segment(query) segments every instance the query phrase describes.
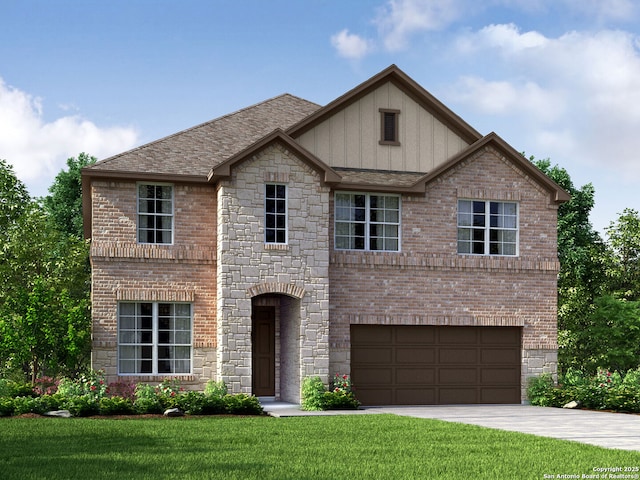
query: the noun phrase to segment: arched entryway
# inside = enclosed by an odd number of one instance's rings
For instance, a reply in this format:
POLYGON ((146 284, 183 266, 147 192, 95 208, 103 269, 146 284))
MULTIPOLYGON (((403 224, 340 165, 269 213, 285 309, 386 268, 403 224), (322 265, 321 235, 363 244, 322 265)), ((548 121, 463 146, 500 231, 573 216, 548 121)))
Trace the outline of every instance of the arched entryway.
POLYGON ((300 327, 300 299, 289 295, 278 293, 265 293, 252 297, 252 320, 251 341, 252 349, 251 362, 252 394, 261 397, 271 397, 276 399, 298 403, 300 399, 300 379, 301 375, 300 354, 300 344, 301 340, 300 327))

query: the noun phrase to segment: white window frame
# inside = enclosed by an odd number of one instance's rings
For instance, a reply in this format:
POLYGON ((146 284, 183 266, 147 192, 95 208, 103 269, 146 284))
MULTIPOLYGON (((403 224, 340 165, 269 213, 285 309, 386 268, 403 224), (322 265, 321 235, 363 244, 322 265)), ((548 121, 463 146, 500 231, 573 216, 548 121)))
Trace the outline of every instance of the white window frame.
POLYGON ((402 199, 400 194, 393 194, 369 192, 336 191, 334 195, 334 249, 341 251, 363 251, 386 252, 392 252, 396 253, 401 251, 402 213, 402 199), (375 221, 371 221, 371 197, 377 197, 394 198, 398 200, 397 217, 397 222, 375 221), (339 218, 338 212, 338 201, 337 199, 339 195, 348 195, 352 197, 361 196, 365 196, 365 216, 364 220, 346 219, 339 218), (339 248, 339 237, 356 238, 355 236, 340 235, 338 231, 338 224, 348 224, 350 225, 359 224, 364 226, 364 248, 339 248), (397 243, 397 249, 371 249, 371 225, 389 225, 397 228, 397 236, 388 236, 377 237, 386 243, 387 239, 395 240, 397 243))
MULTIPOLYGON (((193 368, 193 304, 186 302, 171 302, 123 301, 118 303, 117 329, 118 375, 125 376, 165 376, 188 375, 192 374, 193 368), (189 343, 178 343, 174 337, 173 343, 166 343, 160 344, 159 309, 160 304, 179 305, 189 305, 189 343), (121 365, 122 361, 150 360, 146 357, 122 358, 122 352, 121 347, 151 347, 152 354, 150 359, 152 368, 150 372, 137 371, 133 372, 122 372, 121 365), (138 307, 142 304, 151 304, 152 308, 151 331, 151 343, 147 342, 143 343, 141 338, 136 334, 143 329, 138 327, 138 317, 143 316, 138 314, 138 307), (166 360, 189 361, 189 371, 160 372, 158 367, 160 362, 166 360), (189 354, 188 358, 159 359, 159 351, 160 347, 181 348, 189 348, 189 354), (124 316, 122 309, 125 304, 134 306, 134 316, 126 315, 126 318, 134 319, 136 327, 126 329, 122 327, 124 316), (138 337, 132 342, 123 342, 123 336, 128 333, 138 337)), ((176 331, 186 331, 175 328, 175 323, 172 331, 175 336, 176 331)), ((136 370, 141 370, 140 365, 136 365, 136 370)))
POLYGON ((136 186, 136 206, 137 218, 136 239, 138 244, 167 245, 173 245, 175 233, 175 218, 174 214, 175 208, 175 188, 173 184, 167 183, 159 183, 139 182, 136 186), (171 196, 170 200, 171 204, 171 213, 146 212, 142 212, 140 208, 141 200, 145 199, 140 197, 140 187, 148 187, 146 186, 161 187, 171 187, 171 196), (141 240, 141 231, 151 231, 155 232, 154 238, 158 234, 156 233, 163 230, 156 227, 152 229, 144 228, 141 225, 141 217, 145 216, 164 217, 169 217, 171 222, 170 235, 170 242, 159 242, 155 241, 151 242, 141 240))
POLYGON ((520 210, 518 202, 509 201, 466 199, 458 199, 457 208, 457 253, 461 255, 488 256, 496 256, 515 257, 519 256, 519 228, 520 210), (512 242, 500 242, 503 246, 500 253, 492 253, 492 246, 498 242, 492 241, 491 236, 492 232, 513 232, 516 239, 512 242), (513 205, 515 208, 515 215, 501 214, 493 214, 491 211, 491 204, 501 204, 504 210, 504 205, 513 205), (471 212, 461 212, 461 202, 471 202, 471 212), (504 253, 504 244, 514 244, 514 253, 504 253), (515 216, 514 226, 504 226, 504 219, 515 216), (484 212, 475 213, 474 203, 484 204, 484 212), (474 244, 483 246, 483 253, 477 253, 473 251, 474 244), (475 225, 475 216, 484 217, 483 221, 483 225, 475 225), (470 215, 472 219, 461 224, 461 217, 464 215, 468 216, 470 215), (474 232, 481 232, 482 240, 474 240, 474 232), (469 251, 461 251, 461 244, 469 245, 469 251), (468 238, 461 238, 461 231, 469 232, 468 238), (502 225, 492 225, 494 218, 496 223, 502 223, 502 225))
POLYGON ((289 230, 288 226, 289 222, 288 201, 289 192, 288 185, 283 183, 265 183, 264 200, 264 240, 265 244, 279 244, 281 245, 288 244, 288 236, 289 230), (268 204, 270 201, 279 202, 284 202, 284 212, 278 212, 276 206, 276 211, 272 212, 268 211, 268 204), (268 197, 268 191, 270 186, 275 187, 276 196, 272 197, 268 197), (278 196, 278 187, 284 187, 284 198, 278 196), (269 227, 270 222, 269 217, 273 216, 275 220, 275 227, 269 227), (278 218, 284 218, 284 227, 278 227, 278 218), (284 241, 278 241, 278 232, 284 232, 284 241), (269 237, 271 232, 275 233, 272 241, 269 237))

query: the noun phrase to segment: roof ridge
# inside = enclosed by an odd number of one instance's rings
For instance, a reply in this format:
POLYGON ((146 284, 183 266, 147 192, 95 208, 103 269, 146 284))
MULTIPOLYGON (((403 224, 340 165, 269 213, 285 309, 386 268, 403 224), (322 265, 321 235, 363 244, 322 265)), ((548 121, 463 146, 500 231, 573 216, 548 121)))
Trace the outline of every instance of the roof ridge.
POLYGON ((128 150, 98 161, 86 169, 90 169, 97 165, 103 165, 121 157, 141 150, 150 146, 154 145, 185 133, 193 131, 224 119, 229 118, 281 98, 290 97, 316 106, 319 108, 323 107, 316 103, 286 92, 275 96, 237 110, 187 128, 160 138, 143 144, 128 150))

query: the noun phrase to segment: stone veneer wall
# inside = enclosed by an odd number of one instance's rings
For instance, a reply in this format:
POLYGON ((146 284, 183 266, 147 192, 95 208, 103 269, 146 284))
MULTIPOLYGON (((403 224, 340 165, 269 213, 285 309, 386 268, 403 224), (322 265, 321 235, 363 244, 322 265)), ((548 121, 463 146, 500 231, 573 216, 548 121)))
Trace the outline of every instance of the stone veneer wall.
POLYGON ((327 382, 329 369, 329 237, 329 188, 321 185, 319 173, 278 144, 273 144, 233 168, 231 179, 220 182, 217 194, 218 212, 217 279, 217 308, 218 328, 217 373, 227 384, 232 392, 251 393, 251 317, 252 297, 264 294, 280 294, 299 299, 294 302, 284 302, 286 308, 281 308, 280 323, 281 341, 280 352, 296 359, 284 369, 291 383, 278 389, 285 400, 299 401, 299 384, 305 376, 319 375, 327 382), (287 184, 288 208, 288 245, 264 244, 264 200, 266 183, 287 184))
POLYGON ((557 373, 557 273, 559 268, 556 246, 557 207, 550 202, 550 195, 493 149, 484 149, 428 186, 425 195, 404 195, 402 199, 402 252, 348 252, 332 251, 330 267, 331 295, 330 371, 350 373, 350 324, 493 326, 522 326, 522 399, 526 399, 526 385, 529 377, 544 372, 557 373), (519 203, 519 257, 466 256, 457 254, 457 198, 488 200, 511 200, 519 203))
POLYGON ((145 245, 136 243, 136 183, 129 181, 94 181, 92 185, 93 205, 92 220, 93 235, 91 249, 92 275, 92 368, 105 370, 107 381, 158 382, 166 376, 118 376, 117 357, 117 309, 119 301, 149 301, 188 302, 193 305, 193 361, 192 374, 176 376, 186 387, 201 390, 209 379, 215 379, 216 368, 216 326, 215 319, 216 303, 215 272, 216 214, 215 191, 211 186, 174 185, 174 208, 175 232, 173 245, 145 245))

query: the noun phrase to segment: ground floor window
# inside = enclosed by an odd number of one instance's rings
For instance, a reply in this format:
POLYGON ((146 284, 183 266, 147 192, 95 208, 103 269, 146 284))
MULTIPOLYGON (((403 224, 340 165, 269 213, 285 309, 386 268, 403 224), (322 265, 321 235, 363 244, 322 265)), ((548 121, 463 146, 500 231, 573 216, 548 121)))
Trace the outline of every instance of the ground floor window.
POLYGON ((118 307, 118 366, 119 374, 147 374, 152 375, 175 374, 191 374, 192 338, 192 305, 185 303, 132 302, 121 302, 118 307))

